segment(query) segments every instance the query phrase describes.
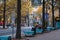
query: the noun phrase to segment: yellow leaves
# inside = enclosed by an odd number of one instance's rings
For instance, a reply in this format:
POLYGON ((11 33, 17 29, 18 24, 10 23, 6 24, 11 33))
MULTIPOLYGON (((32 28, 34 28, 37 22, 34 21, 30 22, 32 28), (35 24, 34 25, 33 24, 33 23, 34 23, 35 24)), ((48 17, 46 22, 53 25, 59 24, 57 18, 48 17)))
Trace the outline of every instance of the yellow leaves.
POLYGON ((43 7, 39 6, 37 12, 37 13, 41 13, 42 12, 42 8, 43 7))
POLYGON ((4 15, 0 13, 0 16, 4 15))
POLYGON ((29 12, 31 5, 30 6, 30 1, 24 2, 22 0, 21 7, 21 12, 22 16, 26 16, 26 13, 29 12))
POLYGON ((3 10, 3 5, 1 3, 0 8, 1 13, 4 9, 3 10))
POLYGON ((29 14, 32 14, 33 8, 34 7, 30 7, 29 10, 29 14))
POLYGON ((2 8, 1 6, 0 11, 4 9, 2 8))
POLYGON ((22 16, 26 16, 26 12, 22 12, 21 14, 22 16))
POLYGON ((17 4, 17 0, 9 0, 11 1, 7 1, 6 5, 9 6, 14 6, 12 5, 17 4))

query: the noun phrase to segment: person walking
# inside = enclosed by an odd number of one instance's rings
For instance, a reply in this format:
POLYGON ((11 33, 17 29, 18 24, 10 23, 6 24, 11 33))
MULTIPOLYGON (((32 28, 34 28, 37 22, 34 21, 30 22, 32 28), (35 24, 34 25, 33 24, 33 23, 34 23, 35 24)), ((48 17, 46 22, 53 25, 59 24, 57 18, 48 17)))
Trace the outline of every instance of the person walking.
POLYGON ((49 24, 49 13, 45 13, 45 30, 49 24))

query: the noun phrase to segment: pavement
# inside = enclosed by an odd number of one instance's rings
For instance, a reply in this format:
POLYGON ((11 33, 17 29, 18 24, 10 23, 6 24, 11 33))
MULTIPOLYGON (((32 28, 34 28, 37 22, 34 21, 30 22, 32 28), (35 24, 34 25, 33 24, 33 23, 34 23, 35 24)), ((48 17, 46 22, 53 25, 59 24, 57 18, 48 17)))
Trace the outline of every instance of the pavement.
POLYGON ((14 29, 10 28, 6 29, 0 29, 0 36, 12 34, 16 32, 15 27, 14 29), (12 30, 13 30, 13 31, 12 32, 12 30))
POLYGON ((34 40, 60 40, 60 28, 59 30, 55 30, 47 33, 39 34, 38 34, 34 37, 28 37, 25 39, 34 40))
MULTIPOLYGON (((60 40, 60 29, 56 30, 46 33, 40 34, 38 34, 33 37, 24 37, 20 40, 28 40, 26 39, 33 40, 60 40)), ((2 29, 4 30, 0 29, 0 36, 8 35, 12 36, 12 28, 7 28, 9 29, 2 29), (4 34, 3 35, 3 33, 4 33, 4 34)), ((16 29, 14 27, 14 32, 16 32, 16 29)), ((21 29, 25 29, 27 28, 23 28, 21 29)), ((15 33, 14 34, 15 36, 15 33)))
POLYGON ((56 30, 46 33, 41 34, 37 34, 33 37, 25 37, 21 39, 12 39, 15 40, 60 40, 60 29, 57 30, 56 30))
MULTIPOLYGON (((0 36, 12 36, 10 37, 14 38, 16 34, 16 28, 10 28, 12 27, 5 29, 0 29, 0 36)), ((21 36, 25 36, 23 32, 23 31, 27 29, 31 29, 33 27, 21 27, 21 36)))

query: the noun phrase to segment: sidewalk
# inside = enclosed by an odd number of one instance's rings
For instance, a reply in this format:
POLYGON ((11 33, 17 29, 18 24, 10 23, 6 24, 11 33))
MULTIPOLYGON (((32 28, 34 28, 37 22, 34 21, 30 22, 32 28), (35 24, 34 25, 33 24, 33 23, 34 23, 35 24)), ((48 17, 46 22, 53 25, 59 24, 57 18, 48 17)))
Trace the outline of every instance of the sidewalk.
POLYGON ((38 34, 33 37, 24 37, 21 39, 11 39, 14 40, 29 40, 27 39, 32 40, 60 40, 60 29, 58 30, 52 31, 47 33, 39 34, 38 34))
MULTIPOLYGON (((28 40, 26 39, 33 40, 60 40, 60 29, 56 30, 46 33, 40 34, 38 34, 33 37, 24 37, 21 39, 16 39, 19 40, 28 40)), ((13 36, 11 35, 6 35, 9 36, 13 36)), ((16 40, 15 38, 14 40, 16 40)), ((12 40, 13 40, 13 39, 12 38, 12 40)))
POLYGON ((48 33, 38 34, 34 37, 27 37, 27 39, 32 40, 60 40, 60 29, 58 30, 52 31, 48 33))
MULTIPOLYGON (((29 39, 30 40, 60 40, 60 29, 58 30, 52 31, 47 33, 39 34, 38 34, 34 37, 26 37, 26 39, 25 40, 29 39)), ((23 38, 23 40, 24 40, 24 39, 23 38)))

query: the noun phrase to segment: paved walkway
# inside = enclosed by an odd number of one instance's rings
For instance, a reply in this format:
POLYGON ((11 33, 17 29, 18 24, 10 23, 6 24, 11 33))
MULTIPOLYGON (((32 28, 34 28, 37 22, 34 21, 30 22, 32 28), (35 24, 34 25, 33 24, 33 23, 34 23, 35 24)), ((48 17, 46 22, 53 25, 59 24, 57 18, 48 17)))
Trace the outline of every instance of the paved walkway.
POLYGON ((34 37, 28 37, 25 39, 34 40, 60 40, 60 29, 57 30, 53 31, 52 31, 48 33, 40 34, 38 34, 34 37))
MULTIPOLYGON (((27 40, 25 39, 34 40, 60 40, 60 29, 57 30, 53 31, 52 31, 48 33, 38 34, 34 37, 26 37, 23 39, 21 40, 27 40)), ((1 31, 1 30, 0 29, 0 31, 1 31)))

